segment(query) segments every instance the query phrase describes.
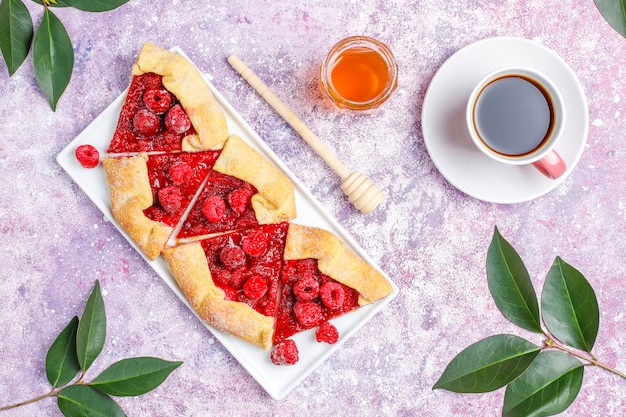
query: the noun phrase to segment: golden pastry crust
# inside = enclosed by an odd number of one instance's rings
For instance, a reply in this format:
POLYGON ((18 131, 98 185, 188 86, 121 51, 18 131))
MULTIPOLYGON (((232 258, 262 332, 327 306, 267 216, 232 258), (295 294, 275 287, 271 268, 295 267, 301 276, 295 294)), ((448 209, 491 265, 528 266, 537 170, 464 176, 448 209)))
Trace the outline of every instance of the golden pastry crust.
POLYGON ((137 156, 117 158, 107 157, 102 160, 109 188, 113 216, 120 226, 129 236, 149 259, 153 260, 157 258, 166 244, 173 230, 169 225, 151 220, 144 215, 143 210, 153 205, 153 198, 149 180, 146 161, 147 157, 144 153, 137 156))
POLYGON ((258 152, 233 133, 228 139, 214 167, 215 171, 241 179, 253 185, 259 192, 252 197, 252 206, 259 224, 267 224, 278 223, 294 219, 296 215, 295 197, 293 184, 285 174, 274 166, 258 152))
POLYGON ((392 293, 393 289, 390 282, 378 271, 365 261, 352 252, 340 239, 330 232, 325 230, 291 223, 288 231, 284 256, 284 260, 292 260, 313 258, 318 260, 318 268, 324 274, 329 276, 339 282, 358 291, 360 295, 359 300, 360 305, 369 304, 385 297, 392 293))
POLYGON ((188 152, 221 148, 228 137, 228 132, 226 119, 215 98, 201 74, 192 63, 179 54, 162 48, 147 41, 140 51, 136 60, 132 67, 132 75, 139 75, 150 72, 158 74, 163 76, 162 82, 165 87, 179 99, 198 135, 189 135, 182 140, 182 150, 188 152))
POLYGON ((271 348, 274 324, 274 318, 263 315, 244 303, 224 299, 225 293, 215 285, 212 279, 205 254, 199 241, 179 246, 165 249, 163 255, 173 273, 175 279, 183 293, 200 318, 212 327, 235 336, 268 351, 271 348))

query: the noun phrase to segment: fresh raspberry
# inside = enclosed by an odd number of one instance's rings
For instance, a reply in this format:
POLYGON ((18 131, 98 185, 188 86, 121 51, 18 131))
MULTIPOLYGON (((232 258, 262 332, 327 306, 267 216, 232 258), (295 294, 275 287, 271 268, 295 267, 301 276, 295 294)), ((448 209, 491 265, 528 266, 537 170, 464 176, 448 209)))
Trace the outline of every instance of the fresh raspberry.
POLYGON ((167 186, 158 190, 157 195, 158 200, 161 206, 165 212, 170 213, 176 212, 180 210, 181 206, 181 201, 182 197, 181 192, 179 188, 175 186, 167 186))
POLYGON ((297 301, 294 305, 293 309, 297 320, 300 324, 306 327, 312 327, 318 324, 321 319, 321 307, 316 303, 312 301, 297 301))
POLYGON ((170 108, 166 115, 164 120, 166 129, 173 133, 181 134, 185 132, 191 128, 191 122, 189 118, 180 104, 176 104, 170 108))
POLYGON ((339 336, 336 327, 332 324, 327 321, 322 323, 316 331, 316 338, 317 342, 325 342, 331 344, 333 344, 337 342, 339 336))
POLYGON ((249 203, 250 199, 253 193, 250 189, 240 188, 233 191, 229 194, 227 198, 229 206, 237 213, 242 214, 246 209, 249 203))
POLYGON ((318 260, 313 258, 309 258, 307 259, 299 260, 296 265, 296 270, 299 272, 312 272, 314 273, 318 271, 317 261, 318 260))
POLYGON ((149 110, 145 109, 140 109, 135 115, 133 119, 133 126, 136 133, 143 136, 153 136, 159 132, 161 125, 160 118, 153 112, 149 110))
POLYGON ((145 73, 140 76, 141 78, 142 84, 146 86, 147 89, 159 89, 163 87, 162 80, 162 76, 158 74, 154 73, 145 73))
POLYGON ((310 301, 314 299, 318 296, 319 292, 319 284, 312 273, 308 272, 302 274, 298 281, 297 281, 293 287, 293 292, 296 298, 300 301, 310 301))
POLYGON ((78 146, 75 151, 75 156, 79 163, 85 168, 93 168, 97 166, 99 162, 99 153, 97 149, 91 145, 86 144, 78 146))
POLYGON ((266 293, 268 288, 267 281, 262 277, 258 275, 253 275, 244 283, 243 288, 244 293, 249 299, 256 300, 261 298, 266 293))
POLYGON ((320 291, 320 297, 323 303, 330 309, 336 309, 342 306, 344 301, 345 295, 344 289, 340 284, 333 282, 326 282, 321 286, 320 291))
POLYGON ((220 251, 219 258, 222 264, 228 269, 232 271, 246 264, 246 256, 243 251, 239 247, 231 245, 227 245, 220 251))
POLYGON ((268 242, 268 238, 263 232, 257 231, 245 237, 242 242, 242 248, 245 253, 250 256, 257 257, 262 255, 265 251, 267 247, 268 242))
POLYGON ((270 358, 273 364, 278 365, 293 365, 297 363, 299 359, 299 355, 297 347, 294 341, 289 339, 279 343, 274 346, 270 355, 270 358))
POLYGON ((152 111, 157 114, 162 114, 166 112, 172 103, 172 99, 170 94, 167 90, 163 89, 148 89, 143 96, 143 100, 146 107, 152 111))
POLYGON ((208 221, 213 223, 218 222, 222 219, 226 210, 226 205, 224 201, 221 197, 217 196, 210 196, 203 203, 201 211, 203 215, 208 221))
POLYGON ((191 166, 187 163, 183 162, 179 162, 174 164, 170 167, 169 172, 170 177, 175 184, 179 185, 191 179, 193 175, 193 170, 191 166))

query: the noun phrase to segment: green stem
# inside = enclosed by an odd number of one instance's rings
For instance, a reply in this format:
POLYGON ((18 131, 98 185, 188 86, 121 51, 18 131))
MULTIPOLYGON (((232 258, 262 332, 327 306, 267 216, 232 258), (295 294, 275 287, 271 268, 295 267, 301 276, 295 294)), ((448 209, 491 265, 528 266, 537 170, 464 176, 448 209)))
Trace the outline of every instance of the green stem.
POLYGON ((589 353, 586 355, 566 346, 562 345, 557 342, 552 338, 548 337, 546 341, 546 346, 550 348, 554 348, 563 351, 587 362, 592 365, 597 366, 608 371, 613 373, 621 377, 626 379, 626 374, 622 372, 608 366, 597 360, 593 354, 589 353))
POLYGON ((43 399, 50 397, 57 396, 60 391, 60 389, 54 389, 48 393, 26 401, 6 406, 2 407, 0 407, 0 411, 3 411, 16 408, 25 405, 36 402, 43 399))

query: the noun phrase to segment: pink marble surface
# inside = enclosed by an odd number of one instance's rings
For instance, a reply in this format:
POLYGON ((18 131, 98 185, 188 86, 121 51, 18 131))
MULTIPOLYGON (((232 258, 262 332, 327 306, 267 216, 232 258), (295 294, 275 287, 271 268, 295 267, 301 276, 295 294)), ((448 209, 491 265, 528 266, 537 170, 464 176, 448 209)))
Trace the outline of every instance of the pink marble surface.
MULTIPOLYGON (((495 224, 520 253, 538 290, 556 254, 580 270, 595 288, 601 310, 600 330, 594 354, 616 368, 626 371, 626 264, 626 196, 624 134, 626 127, 626 41, 609 27, 590 0, 422 1, 357 0, 289 2, 247 1, 133 0, 116 11, 96 15, 56 8, 57 16, 65 23, 76 50, 75 72, 55 114, 37 89, 30 57, 11 79, 4 68, 0 71, 0 227, 4 236, 0 252, 0 406, 47 393, 44 358, 49 345, 71 317, 80 313, 95 278, 100 280, 108 314, 108 342, 89 375, 124 357, 148 355, 185 362, 161 387, 141 397, 118 400, 129 416, 298 415, 474 416, 499 415, 504 391, 470 396, 430 390, 445 366, 461 349, 482 338, 503 331, 525 336, 540 344, 542 339, 517 329, 502 317, 489 296, 484 267, 487 249, 495 224), (398 297, 280 402, 273 400, 243 369, 148 266, 55 161, 56 155, 126 88, 136 51, 146 39, 167 47, 179 45, 287 165, 401 289, 398 297), (489 204, 469 197, 452 187, 434 166, 424 146, 420 117, 425 91, 435 72, 452 53, 472 42, 495 36, 514 36, 535 40, 557 52, 575 71, 587 95, 590 119, 589 134, 582 158, 572 174, 554 191, 533 201, 514 205, 489 204), (356 34, 374 36, 390 45, 400 65, 399 90, 378 114, 371 115, 340 115, 325 106, 317 88, 317 68, 326 51, 339 39, 356 34), (224 59, 235 52, 259 74, 349 167, 365 172, 387 191, 387 202, 369 217, 355 211, 339 190, 339 181, 279 116, 233 72, 224 59)), ((626 380, 595 368, 586 368, 581 394, 563 416, 617 416, 626 415, 626 380)), ((60 416, 54 400, 47 399, 0 416, 60 416)), ((42 18, 41 6, 27 2, 36 23, 42 18)))

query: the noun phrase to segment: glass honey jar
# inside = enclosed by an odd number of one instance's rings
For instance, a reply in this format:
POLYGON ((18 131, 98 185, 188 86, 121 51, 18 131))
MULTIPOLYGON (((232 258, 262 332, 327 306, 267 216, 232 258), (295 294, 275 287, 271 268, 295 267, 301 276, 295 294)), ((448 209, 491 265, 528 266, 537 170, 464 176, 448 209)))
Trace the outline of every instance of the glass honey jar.
POLYGON ((320 67, 320 86, 324 94, 340 109, 357 110, 369 110, 377 108, 388 99, 397 87, 398 81, 398 68, 393 54, 385 44, 373 38, 362 36, 353 36, 340 41, 333 46, 320 67))

